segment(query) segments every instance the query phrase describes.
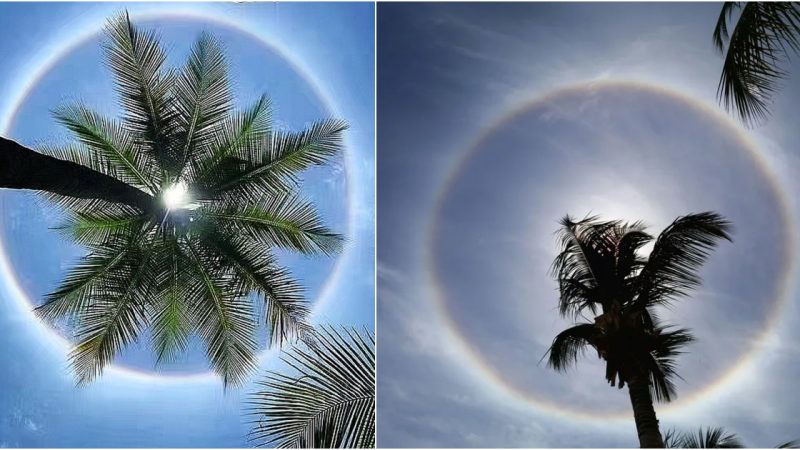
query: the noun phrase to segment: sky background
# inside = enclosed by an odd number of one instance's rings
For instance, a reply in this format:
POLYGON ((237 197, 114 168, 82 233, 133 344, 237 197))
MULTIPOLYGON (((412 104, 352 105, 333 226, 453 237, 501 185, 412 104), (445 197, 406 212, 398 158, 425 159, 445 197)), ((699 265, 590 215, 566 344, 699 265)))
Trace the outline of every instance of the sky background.
POLYGON ((747 446, 768 447, 799 437, 795 419, 800 396, 793 382, 800 374, 797 320, 795 213, 797 187, 791 176, 800 166, 795 149, 799 131, 794 123, 800 90, 791 80, 777 98, 769 122, 747 131, 718 107, 714 97, 722 61, 710 41, 721 4, 554 3, 506 4, 379 4, 378 23, 378 445, 392 447, 638 447, 627 393, 606 385, 602 364, 590 350, 568 375, 552 372, 541 360, 554 336, 572 323, 557 316, 557 286, 547 272, 557 251, 557 221, 567 213, 579 219, 590 213, 609 219, 644 220, 655 235, 680 214, 716 210, 734 222, 734 242, 721 244, 701 272, 703 287, 662 315, 666 321, 691 328, 698 339, 679 360, 678 400, 670 405, 655 405, 662 427, 692 430, 699 426, 721 426, 738 434, 747 446))
MULTIPOLYGON (((327 167, 309 170, 303 175, 304 193, 314 201, 328 225, 347 236, 346 250, 337 258, 307 258, 282 253, 281 260, 307 288, 308 299, 316 305, 314 321, 374 328, 374 10, 371 4, 59 4, 0 4, 0 51, 5 63, 0 69, 0 123, 3 135, 32 146, 68 142, 71 137, 52 119, 52 109, 79 101, 111 117, 119 114, 111 74, 103 64, 100 29, 107 17, 127 8, 136 24, 159 31, 171 66, 182 64, 200 31, 211 31, 226 48, 237 106, 246 107, 266 92, 273 101, 275 126, 298 131, 317 119, 333 116, 348 120, 345 155, 327 167)), ((208 371, 201 348, 192 348, 184 358, 154 372, 154 361, 145 342, 125 350, 114 365, 138 371, 138 376, 122 370, 109 370, 89 386, 77 388, 69 369, 63 340, 30 315, 31 306, 17 291, 6 273, 0 281, 0 360, 0 447, 238 447, 247 445, 248 420, 242 400, 255 385, 224 391, 219 378, 199 375, 208 371)), ((59 223, 59 212, 31 193, 0 191, 0 238, 11 271, 31 303, 36 304, 57 285, 66 270, 83 252, 50 229, 59 223)), ((274 354, 265 353, 257 380, 267 368, 282 368, 274 354)))

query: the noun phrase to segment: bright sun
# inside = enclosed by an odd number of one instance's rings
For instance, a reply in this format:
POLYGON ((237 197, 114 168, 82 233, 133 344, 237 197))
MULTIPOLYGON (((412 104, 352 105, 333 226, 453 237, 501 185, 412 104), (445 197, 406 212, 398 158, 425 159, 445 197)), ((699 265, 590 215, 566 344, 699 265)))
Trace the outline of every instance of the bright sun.
POLYGON ((188 193, 185 183, 181 181, 172 185, 163 191, 162 198, 168 210, 172 210, 186 208, 189 206, 190 199, 188 193))

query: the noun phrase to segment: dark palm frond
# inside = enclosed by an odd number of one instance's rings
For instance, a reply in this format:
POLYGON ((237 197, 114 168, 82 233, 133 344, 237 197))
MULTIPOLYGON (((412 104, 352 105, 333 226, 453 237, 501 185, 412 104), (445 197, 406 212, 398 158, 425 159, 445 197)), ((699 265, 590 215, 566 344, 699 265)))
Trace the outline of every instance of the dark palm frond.
POLYGON ((296 251, 305 254, 318 254, 333 255, 341 249, 342 237, 327 228, 311 203, 300 198, 293 194, 264 195, 261 200, 253 204, 240 204, 243 202, 227 202, 221 209, 209 211, 208 216, 217 220, 219 226, 252 238, 258 245, 276 246, 296 251))
POLYGON ((725 43, 729 40, 728 24, 734 12, 740 9, 744 2, 724 2, 719 15, 718 20, 713 33, 712 38, 714 45, 721 54, 724 50, 725 43))
POLYGON ((558 281, 560 293, 559 310, 562 316, 577 318, 584 309, 588 309, 595 313, 598 306, 609 308, 613 300, 622 303, 633 294, 630 288, 630 278, 640 270, 644 261, 638 253, 639 249, 653 239, 645 232, 641 222, 625 223, 618 221, 601 222, 595 217, 588 217, 576 223, 568 216, 561 221, 562 228, 560 233, 561 251, 554 261, 551 271, 558 281), (622 295, 622 291, 626 291, 628 295, 622 295))
POLYGON ((668 331, 669 327, 657 328, 652 337, 653 345, 648 362, 647 370, 650 375, 651 394, 656 401, 663 402, 670 402, 676 395, 674 380, 680 378, 676 371, 677 357, 683 353, 681 349, 695 340, 688 329, 679 329, 672 331, 668 331))
POLYGON ((270 372, 265 379, 259 383, 261 390, 252 394, 250 400, 254 426, 250 438, 259 446, 273 446, 281 448, 369 448, 375 446, 375 343, 373 334, 345 328, 338 330, 330 326, 323 326, 316 334, 314 345, 294 348, 285 354, 284 361, 296 371, 296 375, 287 375, 277 372, 270 372))
POLYGON ((634 307, 640 310, 655 304, 667 304, 680 297, 686 295, 701 283, 697 272, 720 239, 731 240, 730 234, 731 224, 717 213, 706 212, 679 217, 659 235, 651 253, 639 276, 639 293, 634 307))
POLYGON ((549 355, 548 362, 548 366, 559 371, 565 371, 577 362, 578 357, 583 354, 587 346, 594 346, 600 334, 600 330, 593 324, 585 323, 576 325, 563 331, 556 336, 548 351, 545 356, 549 355))
POLYGON ((177 120, 179 125, 178 140, 184 144, 181 150, 181 168, 192 159, 195 152, 210 146, 215 134, 219 132, 220 124, 229 113, 231 106, 231 96, 224 53, 219 43, 209 34, 203 33, 195 45, 185 66, 176 79, 175 98, 178 113, 177 120))
POLYGON ((680 432, 673 429, 668 430, 665 436, 664 442, 666 448, 746 448, 735 434, 726 432, 724 428, 718 427, 701 428, 696 432, 680 432))
POLYGON ((781 444, 775 447, 776 448, 787 449, 793 449, 800 448, 800 439, 796 439, 781 444))
POLYGON ((178 154, 180 150, 175 144, 175 110, 171 108, 172 100, 171 87, 174 83, 174 74, 164 70, 166 54, 159 44, 159 39, 154 32, 140 30, 133 25, 127 11, 109 21, 105 31, 109 40, 105 46, 108 64, 115 76, 117 89, 120 95, 122 106, 126 113, 124 124, 147 144, 144 148, 162 169, 175 171, 179 168, 178 154))
POLYGON ((778 88, 777 83, 787 75, 781 67, 788 59, 791 53, 797 52, 800 47, 800 5, 788 2, 746 2, 743 7, 739 4, 726 4, 723 8, 713 36, 716 47, 722 50, 727 40, 727 50, 718 87, 717 96, 727 110, 736 110, 741 119, 750 125, 763 120, 768 114, 769 103, 778 88), (727 23, 732 13, 738 9, 742 10, 732 33, 728 36, 727 23))

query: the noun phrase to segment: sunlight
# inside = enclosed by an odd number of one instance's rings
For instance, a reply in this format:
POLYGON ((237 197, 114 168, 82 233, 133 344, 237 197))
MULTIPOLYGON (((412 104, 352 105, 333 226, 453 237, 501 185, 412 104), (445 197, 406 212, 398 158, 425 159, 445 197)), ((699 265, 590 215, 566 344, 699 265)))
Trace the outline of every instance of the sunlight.
POLYGON ((162 195, 163 196, 163 200, 168 210, 185 209, 190 205, 190 198, 185 184, 181 181, 172 185, 165 190, 162 195))

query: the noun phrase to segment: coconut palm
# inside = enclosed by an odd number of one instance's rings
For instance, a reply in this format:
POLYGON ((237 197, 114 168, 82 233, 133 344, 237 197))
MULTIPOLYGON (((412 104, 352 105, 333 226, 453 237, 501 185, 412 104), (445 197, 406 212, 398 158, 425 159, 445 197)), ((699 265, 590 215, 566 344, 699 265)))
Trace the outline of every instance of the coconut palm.
POLYGON ((96 378, 119 351, 147 332, 158 362, 172 359, 184 351, 194 335, 202 341, 210 364, 226 385, 239 383, 256 368, 259 322, 266 321, 271 345, 301 338, 310 330, 302 287, 275 258, 277 247, 305 254, 334 254, 340 249, 342 238, 327 228, 311 203, 298 196, 299 173, 310 166, 326 164, 340 151, 345 124, 338 120, 323 120, 298 133, 273 129, 269 99, 262 97, 244 111, 234 110, 223 49, 212 35, 201 34, 183 67, 172 69, 165 67, 166 56, 155 33, 134 27, 127 12, 107 22, 106 62, 113 73, 124 116, 119 120, 103 117, 81 103, 56 109, 55 118, 75 135, 76 142, 65 147, 45 146, 37 153, 3 139, 1 180, 9 187, 41 190, 67 214, 60 231, 89 250, 36 311, 47 320, 70 325, 76 344, 69 357, 80 383, 96 378))
POLYGON ((684 346, 693 340, 689 331, 661 324, 656 315, 658 307, 668 305, 687 294, 701 282, 697 272, 719 239, 729 239, 729 223, 715 213, 706 212, 679 217, 655 239, 645 232, 642 222, 600 221, 594 216, 575 222, 568 216, 561 221, 561 251, 554 262, 552 271, 558 282, 560 292, 559 311, 562 316, 576 320, 588 311, 596 316, 592 322, 584 321, 558 334, 548 351, 548 366, 562 372, 575 364, 587 346, 592 346, 606 363, 605 377, 611 386, 622 388, 627 384, 641 447, 664 447, 652 400, 669 401, 675 396, 676 358, 684 346), (654 246, 647 259, 640 254, 642 247, 652 242, 654 246))
POLYGON ((723 6, 713 34, 713 40, 716 47, 724 56, 724 62, 717 93, 719 99, 728 110, 735 110, 742 120, 749 124, 757 123, 765 118, 769 113, 769 105, 778 88, 778 82, 788 76, 784 66, 791 54, 800 51, 800 4, 786 2, 726 2, 723 6), (732 18, 738 16, 730 33, 732 18))
POLYGON ((260 384, 261 389, 250 397, 251 413, 255 418, 251 438, 258 446, 276 446, 282 448, 367 448, 375 446, 375 370, 374 335, 366 330, 360 333, 353 329, 324 326, 319 329, 312 342, 284 354, 284 361, 297 372, 293 376, 271 371, 260 384))
MULTIPOLYGON (((664 441, 666 448, 744 448, 746 447, 736 434, 727 432, 721 427, 711 428, 701 428, 694 432, 680 432, 673 429, 668 430, 665 434, 664 441)), ((800 441, 795 440, 786 442, 775 447, 776 448, 798 448, 800 441)))

